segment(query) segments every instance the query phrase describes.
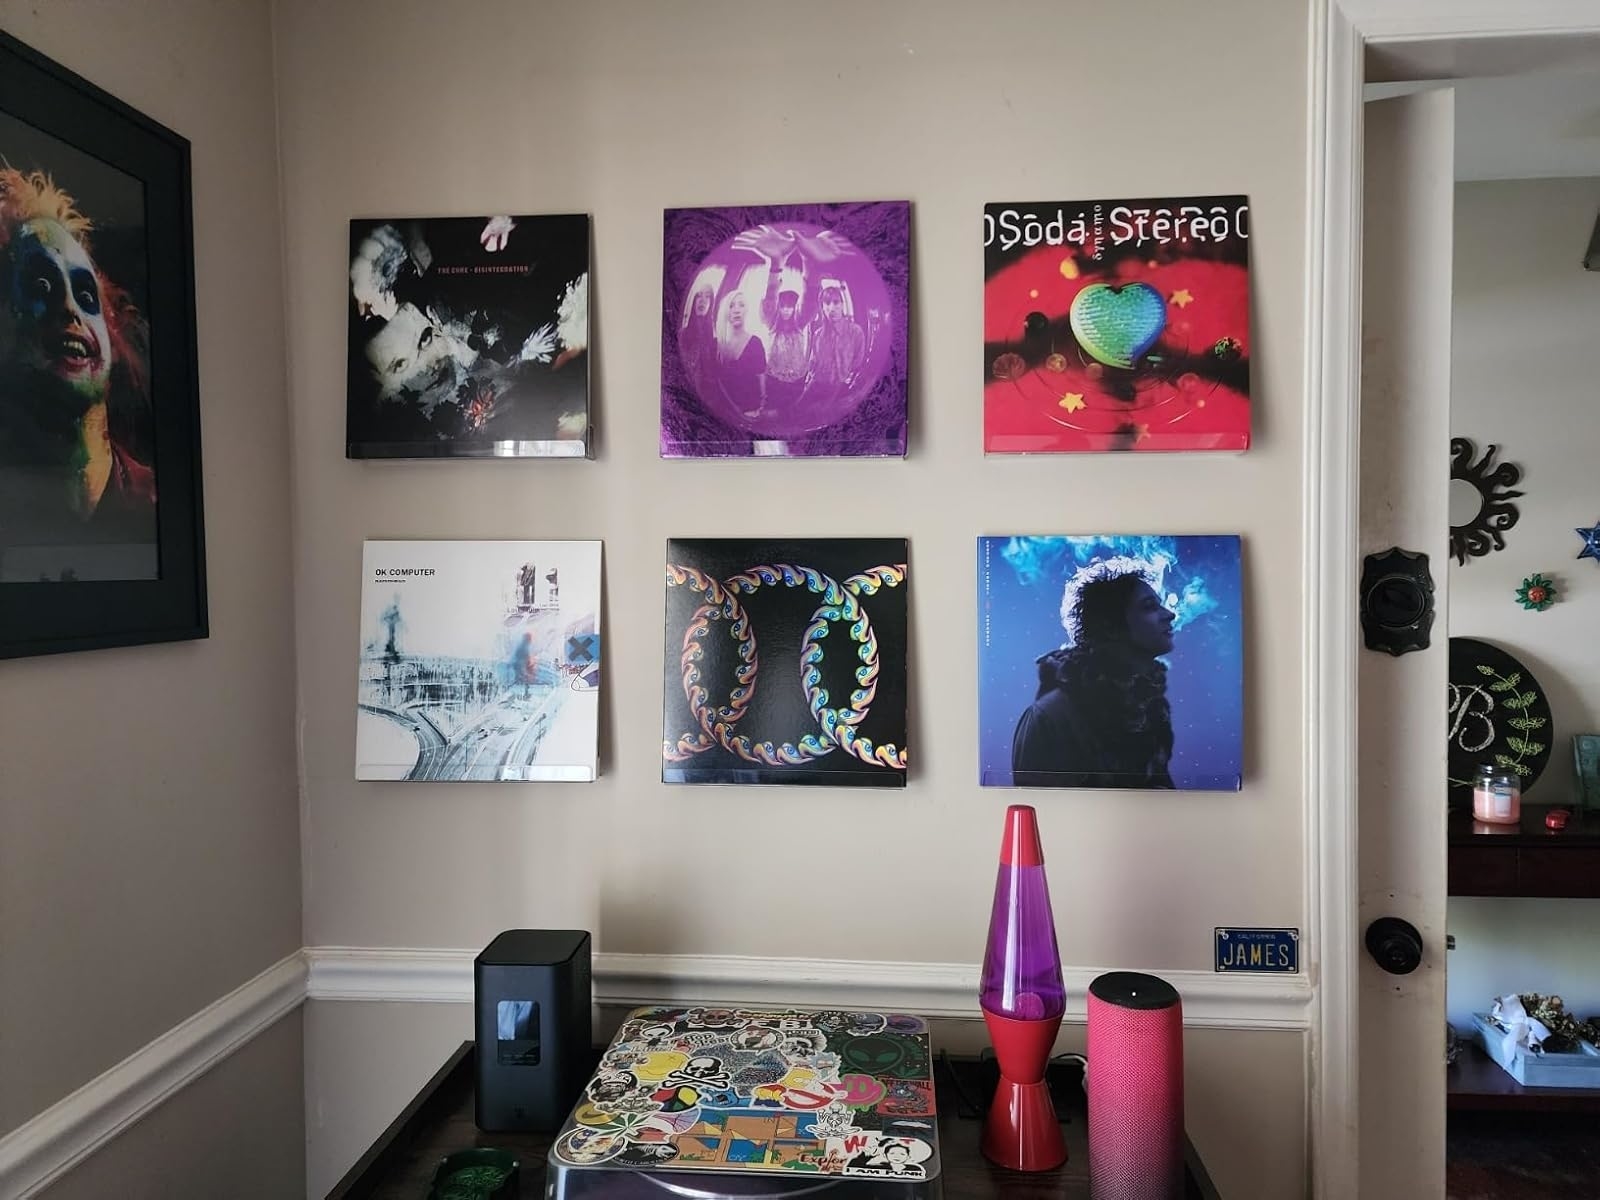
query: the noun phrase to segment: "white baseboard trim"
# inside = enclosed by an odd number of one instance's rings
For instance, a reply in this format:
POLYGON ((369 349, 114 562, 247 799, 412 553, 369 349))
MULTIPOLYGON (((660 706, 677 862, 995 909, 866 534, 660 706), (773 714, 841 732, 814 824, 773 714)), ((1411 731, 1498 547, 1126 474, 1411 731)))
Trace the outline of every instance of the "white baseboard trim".
MULTIPOLYGON (((594 995, 598 1005, 626 1007, 663 1002, 794 1005, 804 1007, 896 1010, 934 1017, 979 1019, 977 965, 698 955, 654 955, 597 952, 593 964, 594 995)), ((307 947, 308 999, 463 1003, 472 1001, 474 950, 331 947, 307 947)), ((1308 1031, 1313 989, 1304 976, 1245 976, 1196 971, 1159 971, 1183 997, 1185 1024, 1195 1027, 1308 1031)), ((1086 988, 1100 970, 1073 967, 1065 972, 1069 997, 1066 1021, 1083 1023, 1086 988)))
POLYGON ((28 1197, 37 1193, 176 1092, 299 1005, 305 999, 307 972, 304 954, 298 950, 232 992, 198 1012, 0 1139, 0 1196, 28 1197))

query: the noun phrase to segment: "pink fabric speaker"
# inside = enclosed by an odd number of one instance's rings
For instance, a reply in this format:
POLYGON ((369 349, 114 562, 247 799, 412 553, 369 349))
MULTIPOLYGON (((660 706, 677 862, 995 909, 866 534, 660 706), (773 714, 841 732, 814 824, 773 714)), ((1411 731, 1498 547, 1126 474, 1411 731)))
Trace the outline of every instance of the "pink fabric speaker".
POLYGON ((1131 972, 1114 972, 1099 976, 1089 986, 1087 1008, 1087 1081, 1090 1194, 1093 1200, 1182 1200, 1185 1194, 1181 1000, 1175 988, 1157 977, 1131 972))

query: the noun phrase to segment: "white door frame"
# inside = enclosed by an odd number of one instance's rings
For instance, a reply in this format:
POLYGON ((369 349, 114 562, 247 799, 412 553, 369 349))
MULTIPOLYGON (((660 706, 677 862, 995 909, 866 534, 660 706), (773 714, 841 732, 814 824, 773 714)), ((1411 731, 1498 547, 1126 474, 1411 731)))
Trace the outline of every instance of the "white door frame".
POLYGON ((1307 411, 1304 445, 1304 671, 1306 906, 1315 994, 1310 1051, 1308 1131, 1312 1195, 1322 1200, 1356 1197, 1358 1152, 1358 1010, 1361 931, 1358 926, 1356 683, 1361 315, 1362 115, 1365 52, 1368 46, 1514 37, 1600 35, 1600 6, 1593 0, 1313 0, 1311 16, 1308 195, 1307 411))

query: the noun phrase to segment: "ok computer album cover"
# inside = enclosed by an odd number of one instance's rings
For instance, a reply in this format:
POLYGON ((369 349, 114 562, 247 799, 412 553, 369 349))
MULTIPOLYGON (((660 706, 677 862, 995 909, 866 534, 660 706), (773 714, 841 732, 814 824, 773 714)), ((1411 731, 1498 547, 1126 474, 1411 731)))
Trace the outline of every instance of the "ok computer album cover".
POLYGON ((1243 451, 1250 444, 1249 204, 1243 195, 1151 199, 988 204, 984 213, 984 446, 987 454, 1088 451, 1243 451))
POLYGON ((1236 790, 1241 786, 1243 741, 1243 648, 1241 544, 1239 536, 1091 536, 999 536, 978 538, 980 782, 986 786, 1207 790, 1236 790))
POLYGON ((601 650, 599 628, 602 543, 595 541, 367 541, 363 553, 355 777, 361 780, 460 781, 591 781, 596 776, 601 650))

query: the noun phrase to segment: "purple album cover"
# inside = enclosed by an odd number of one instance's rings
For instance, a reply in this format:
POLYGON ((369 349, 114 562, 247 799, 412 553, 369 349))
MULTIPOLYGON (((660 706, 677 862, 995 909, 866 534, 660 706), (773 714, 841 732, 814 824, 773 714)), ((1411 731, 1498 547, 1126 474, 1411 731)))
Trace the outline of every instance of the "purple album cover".
POLYGON ((906 448, 910 204, 897 201, 666 210, 664 224, 662 396, 661 457, 791 457, 904 456, 906 448))

